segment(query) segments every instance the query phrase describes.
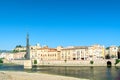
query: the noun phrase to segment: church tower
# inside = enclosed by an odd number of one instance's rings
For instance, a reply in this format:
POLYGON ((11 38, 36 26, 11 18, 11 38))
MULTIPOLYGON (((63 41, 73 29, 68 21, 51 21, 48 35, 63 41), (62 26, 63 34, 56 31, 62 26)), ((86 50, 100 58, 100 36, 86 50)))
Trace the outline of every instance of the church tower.
POLYGON ((30 60, 30 52, 29 39, 29 34, 27 34, 26 41, 26 54, 25 59, 30 60))

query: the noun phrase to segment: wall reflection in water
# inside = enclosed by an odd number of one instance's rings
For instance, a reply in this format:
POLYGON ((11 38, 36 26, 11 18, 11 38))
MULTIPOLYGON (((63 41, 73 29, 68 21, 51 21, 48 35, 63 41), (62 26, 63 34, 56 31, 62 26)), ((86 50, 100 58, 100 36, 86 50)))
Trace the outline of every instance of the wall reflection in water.
POLYGON ((114 79, 119 80, 120 80, 120 79, 118 75, 120 75, 120 67, 36 67, 31 71, 36 72, 44 73, 51 74, 59 75, 68 76, 80 78, 83 78, 93 80, 116 80, 114 79), (117 79, 118 77, 119 79, 117 79))

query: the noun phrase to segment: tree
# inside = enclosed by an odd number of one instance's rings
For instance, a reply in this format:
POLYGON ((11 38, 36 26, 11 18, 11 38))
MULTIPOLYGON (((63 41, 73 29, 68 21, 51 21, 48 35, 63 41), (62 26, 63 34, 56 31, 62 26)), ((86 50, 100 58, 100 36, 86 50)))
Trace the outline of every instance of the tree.
POLYGON ((15 53, 20 52, 18 50, 14 50, 11 52, 15 53))
POLYGON ((111 58, 115 58, 116 56, 115 55, 111 55, 111 58))
POLYGON ((15 53, 22 52, 26 52, 26 50, 14 50, 11 52, 15 53))
POLYGON ((110 59, 110 55, 108 53, 105 57, 105 59, 110 59))
POLYGON ((120 46, 117 47, 120 48, 120 46))
POLYGON ((16 48, 22 48, 22 46, 20 45, 16 45, 16 48))
POLYGON ((36 65, 37 64, 37 60, 34 60, 34 64, 36 65))
POLYGON ((90 64, 94 64, 94 61, 90 61, 90 64))
POLYGON ((115 61, 115 65, 119 63, 120 61, 119 59, 116 59, 115 61))
POLYGON ((1 57, 0 59, 0 63, 3 63, 3 59, 1 57))
POLYGON ((109 50, 110 47, 107 47, 106 50, 109 50))

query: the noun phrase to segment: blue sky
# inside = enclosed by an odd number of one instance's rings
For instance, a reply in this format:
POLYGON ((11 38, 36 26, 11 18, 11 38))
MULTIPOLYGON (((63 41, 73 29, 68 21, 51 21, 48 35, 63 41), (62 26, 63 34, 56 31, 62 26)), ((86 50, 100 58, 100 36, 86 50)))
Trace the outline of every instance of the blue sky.
POLYGON ((99 44, 107 46, 114 45, 120 45, 120 4, 119 6, 120 2, 119 0, 0 0, 0 49, 12 49, 17 45, 26 45, 26 36, 27 32, 29 33, 30 37, 30 44, 32 45, 36 45, 34 44, 39 43, 42 45, 47 45, 51 47, 55 47, 60 45, 63 46, 87 46, 95 44, 99 44))

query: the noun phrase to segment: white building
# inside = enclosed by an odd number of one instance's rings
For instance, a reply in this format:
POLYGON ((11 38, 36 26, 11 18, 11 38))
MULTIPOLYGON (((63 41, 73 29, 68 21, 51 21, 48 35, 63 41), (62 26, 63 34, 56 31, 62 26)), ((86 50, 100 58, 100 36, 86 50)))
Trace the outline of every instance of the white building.
POLYGON ((110 56, 114 56, 117 57, 118 47, 116 46, 110 46, 109 50, 110 56))
POLYGON ((89 56, 87 51, 88 49, 88 47, 85 47, 82 46, 78 47, 69 47, 61 49, 61 60, 67 60, 65 61, 76 60, 87 60, 88 56, 89 56))
POLYGON ((89 47, 88 48, 88 52, 90 56, 93 60, 104 58, 105 58, 105 47, 100 45, 94 45, 89 47))

